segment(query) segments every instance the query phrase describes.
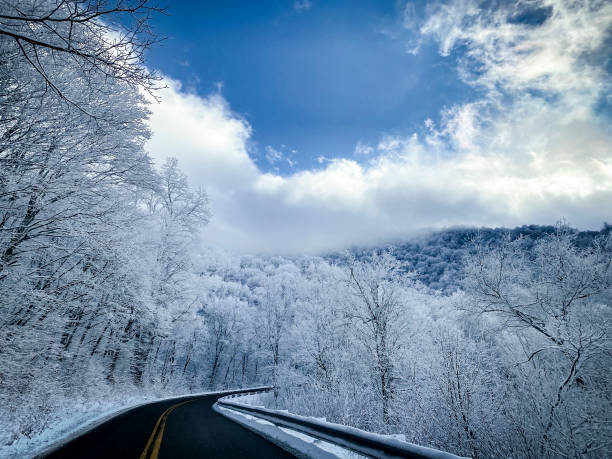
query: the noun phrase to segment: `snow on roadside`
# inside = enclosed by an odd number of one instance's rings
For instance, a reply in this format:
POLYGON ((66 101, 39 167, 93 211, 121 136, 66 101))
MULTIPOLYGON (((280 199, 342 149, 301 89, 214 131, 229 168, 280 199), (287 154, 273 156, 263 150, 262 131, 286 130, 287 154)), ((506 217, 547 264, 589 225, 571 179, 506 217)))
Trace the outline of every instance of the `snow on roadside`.
MULTIPOLYGON (((359 429, 350 426, 328 422, 325 418, 321 418, 298 415, 285 410, 273 409, 267 408, 266 404, 270 405, 271 399, 271 393, 254 394, 234 397, 225 400, 228 402, 261 408, 274 412, 287 414, 296 418, 309 421, 313 424, 317 424, 322 426, 326 425, 338 430, 348 432, 354 435, 362 436, 383 443, 391 444, 396 443, 404 443, 406 447, 413 449, 417 454, 421 454, 428 457, 441 459, 460 458, 459 456, 443 451, 407 442, 404 434, 380 434, 359 429)), ((313 439, 352 454, 356 454, 356 456, 337 456, 340 457, 363 457, 352 451, 337 445, 320 440, 300 432, 294 431, 283 427, 277 426, 277 428, 288 433, 287 431, 292 431, 291 435, 313 439)), ((338 455, 327 447, 323 448, 318 445, 315 445, 335 455, 338 455)), ((231 410, 243 416, 247 416, 243 413, 231 410)), ((249 416, 253 419, 259 419, 253 416, 249 416)), ((223 409, 229 409, 223 406, 223 409)))
POLYGON ((334 458, 349 459, 357 459, 365 457, 346 449, 290 429, 280 427, 268 421, 240 412, 223 407, 216 404, 213 408, 218 412, 260 435, 272 442, 289 451, 298 457, 304 457, 320 459, 330 459, 334 458))
POLYGON ((355 452, 337 445, 319 439, 291 429, 283 427, 277 427, 281 430, 286 433, 297 437, 308 443, 312 443, 317 447, 322 449, 342 459, 355 459, 366 458, 366 457, 355 452))
POLYGON ((242 389, 238 388, 221 391, 203 392, 192 394, 170 395, 162 397, 156 394, 150 394, 106 401, 98 402, 94 405, 80 411, 76 416, 68 418, 61 418, 50 428, 31 438, 22 437, 10 445, 0 445, 0 458, 8 458, 38 457, 49 452, 115 417, 135 408, 148 404, 187 397, 217 394, 221 395, 242 389))

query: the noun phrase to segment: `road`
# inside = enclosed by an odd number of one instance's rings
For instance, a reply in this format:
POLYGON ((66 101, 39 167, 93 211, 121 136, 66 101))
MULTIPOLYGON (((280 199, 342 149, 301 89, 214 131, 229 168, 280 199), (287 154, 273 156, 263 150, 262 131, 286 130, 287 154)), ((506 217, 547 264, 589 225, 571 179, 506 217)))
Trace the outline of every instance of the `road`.
POLYGON ((91 431, 77 438, 46 457, 56 459, 79 458, 132 458, 137 459, 200 458, 289 458, 293 456, 258 435, 215 412, 211 407, 220 395, 207 395, 159 402, 139 407, 115 417, 91 431))

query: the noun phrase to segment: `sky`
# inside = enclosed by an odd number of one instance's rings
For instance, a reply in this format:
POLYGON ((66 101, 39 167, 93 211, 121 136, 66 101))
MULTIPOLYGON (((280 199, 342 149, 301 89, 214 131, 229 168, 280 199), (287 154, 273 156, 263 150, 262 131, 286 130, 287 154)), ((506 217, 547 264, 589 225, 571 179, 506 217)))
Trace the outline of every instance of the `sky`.
POLYGON ((167 88, 160 91, 161 103, 152 103, 150 152, 158 163, 168 156, 177 157, 192 186, 208 190, 213 218, 202 234, 204 244, 241 252, 318 253, 358 245, 375 245, 408 238, 423 231, 454 226, 515 226, 525 224, 553 224, 562 217, 581 229, 598 229, 604 221, 612 221, 612 119, 611 98, 612 3, 603 1, 527 0, 516 2, 465 0, 433 1, 369 1, 275 0, 263 2, 173 2, 169 4, 168 15, 154 17, 153 26, 166 40, 148 55, 148 65, 162 74, 167 88))

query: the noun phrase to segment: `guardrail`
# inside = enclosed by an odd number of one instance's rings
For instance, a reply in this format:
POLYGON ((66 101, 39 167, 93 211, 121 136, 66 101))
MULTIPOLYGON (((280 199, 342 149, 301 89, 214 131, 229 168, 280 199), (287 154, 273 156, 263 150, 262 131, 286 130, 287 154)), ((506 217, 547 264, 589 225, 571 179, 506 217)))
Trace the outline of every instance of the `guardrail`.
POLYGON ((244 389, 234 389, 223 391, 229 394, 224 396, 222 391, 218 394, 223 396, 219 400, 232 398, 245 396, 247 395, 251 395, 263 392, 267 392, 272 390, 275 388, 272 386, 258 386, 260 387, 255 387, 244 389))
MULTIPOLYGON (((460 457, 449 453, 401 441, 351 427, 331 423, 311 418, 265 408, 252 406, 229 400, 233 398, 247 394, 241 394, 220 398, 217 402, 219 406, 263 419, 276 425, 291 429, 299 432, 351 450, 363 455, 378 458, 401 457, 407 458, 446 459, 456 459, 460 457)), ((259 390, 251 393, 262 392, 265 390, 259 390)))

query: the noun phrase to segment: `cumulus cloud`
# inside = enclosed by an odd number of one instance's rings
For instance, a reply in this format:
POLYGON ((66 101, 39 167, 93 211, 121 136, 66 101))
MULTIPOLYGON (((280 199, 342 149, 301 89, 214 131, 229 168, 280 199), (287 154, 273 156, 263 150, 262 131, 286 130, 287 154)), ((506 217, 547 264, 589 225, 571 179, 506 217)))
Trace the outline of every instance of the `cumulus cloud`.
POLYGON ((544 8, 537 23, 519 19, 527 13, 513 6, 491 11, 476 1, 460 0, 431 7, 420 28, 423 37, 438 41, 441 54, 451 54, 459 44, 463 48, 459 73, 464 80, 483 89, 481 99, 444 109, 439 124, 424 119, 424 134, 405 137, 383 136, 376 145, 358 142, 352 159, 320 159, 318 169, 306 170, 284 176, 260 171, 248 155, 251 126, 233 112, 220 94, 204 97, 185 93, 177 82, 171 82, 161 104, 153 106, 151 152, 157 158, 176 155, 194 184, 205 185, 210 195, 214 217, 204 235, 206 243, 240 251, 295 252, 318 252, 359 244, 374 244, 408 236, 419 229, 459 225, 511 226, 532 223, 550 224, 562 216, 581 228, 596 228, 612 217, 612 132, 609 121, 597 113, 597 103, 609 92, 609 78, 604 69, 606 38, 612 22, 612 5, 605 2, 585 4, 561 1, 524 2, 531 8, 544 8))

